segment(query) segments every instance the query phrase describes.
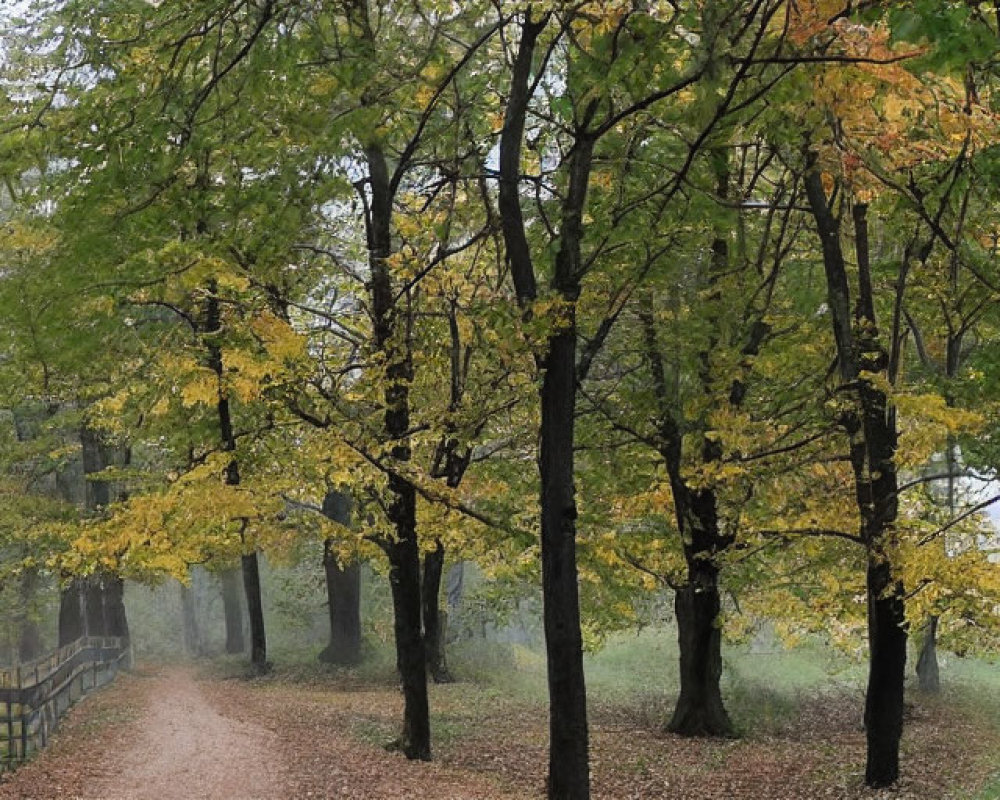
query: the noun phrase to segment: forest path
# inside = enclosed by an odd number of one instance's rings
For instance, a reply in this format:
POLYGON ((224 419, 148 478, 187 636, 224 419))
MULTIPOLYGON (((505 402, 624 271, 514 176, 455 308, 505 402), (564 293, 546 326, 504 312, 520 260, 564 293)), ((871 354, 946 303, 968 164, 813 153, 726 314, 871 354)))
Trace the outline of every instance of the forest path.
POLYGON ((391 731, 401 718, 402 697, 395 688, 292 682, 273 679, 222 678, 197 665, 139 666, 134 672, 120 674, 110 686, 89 695, 66 715, 48 748, 14 772, 0 774, 0 800, 259 800, 263 798, 302 798, 310 800, 516 800, 539 796, 538 790, 512 791, 471 768, 410 761, 381 747, 382 733, 359 740, 359 730, 381 729, 379 719, 391 720, 391 731))
POLYGON ((95 784, 85 796, 139 800, 166 800, 194 798, 209 800, 231 800, 235 798, 273 798, 282 796, 280 752, 275 734, 259 726, 222 715, 213 706, 200 687, 191 667, 172 666, 157 674, 147 689, 148 704, 136 729, 137 735, 130 747, 119 756, 113 773, 95 784))

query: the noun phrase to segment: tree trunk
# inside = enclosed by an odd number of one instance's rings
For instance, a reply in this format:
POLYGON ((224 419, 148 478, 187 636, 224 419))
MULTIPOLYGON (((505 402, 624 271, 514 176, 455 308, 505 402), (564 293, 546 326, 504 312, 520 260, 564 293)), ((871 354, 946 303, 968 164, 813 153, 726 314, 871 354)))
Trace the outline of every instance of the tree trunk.
POLYGON ((389 545, 389 557, 391 565, 390 582, 392 591, 397 659, 404 695, 404 723, 399 747, 409 759, 427 760, 431 759, 429 711, 424 643, 421 628, 420 562, 415 532, 411 535, 389 545))
MULTIPOLYGON (((330 629, 329 643, 318 656, 321 662, 342 665, 359 664, 361 657, 360 580, 361 576, 360 563, 355 559, 343 566, 338 561, 332 547, 332 540, 328 539, 324 543, 323 562, 326 580, 330 629)), ((338 491, 331 490, 325 495, 322 508, 324 515, 341 525, 350 526, 352 513, 350 497, 338 491)))
MULTIPOLYGON (((393 253, 392 224, 394 189, 385 153, 376 140, 364 148, 369 169, 370 205, 368 210, 367 241, 369 246, 371 310, 375 346, 385 359, 384 432, 394 444, 390 452, 394 463, 404 465, 411 459, 409 390, 413 377, 413 367, 409 341, 399 323, 399 312, 388 259, 393 253)), ((390 581, 392 589, 397 660, 404 691, 404 722, 400 748, 409 759, 431 759, 429 712, 426 679, 426 666, 421 620, 420 561, 416 524, 416 496, 414 487, 396 471, 388 475, 388 518, 393 528, 394 540, 380 542, 390 561, 390 581)))
POLYGON ((258 556, 256 552, 241 556, 241 562, 244 586, 247 601, 248 615, 250 623, 251 649, 251 665, 254 671, 260 674, 267 672, 269 668, 266 657, 267 653, 262 601, 259 572, 258 556))
POLYGON ((444 627, 441 621, 447 617, 441 611, 439 602, 445 553, 444 545, 437 539, 435 549, 425 554, 422 587, 423 621, 427 668, 435 683, 448 683, 454 680, 448 669, 445 657, 444 636, 444 627))
POLYGON ((721 607, 717 581, 717 569, 709 562, 705 562, 689 575, 689 581, 675 592, 675 611, 678 627, 678 637, 680 656, 680 693, 672 718, 666 727, 668 731, 685 736, 729 737, 733 735, 734 730, 721 696, 720 681, 722 672, 721 635, 718 619, 721 607))
POLYGON ((866 766, 866 784, 873 788, 890 786, 899 779, 899 750, 903 724, 904 698, 904 682, 900 676, 905 675, 906 645, 905 612, 899 589, 891 574, 890 565, 883 559, 874 554, 869 557, 867 576, 867 590, 869 613, 870 666, 865 709, 865 720, 868 754, 866 766))
POLYGON ((100 575, 94 574, 83 581, 85 625, 86 636, 105 637, 104 592, 100 575))
POLYGON ((21 662, 27 662, 39 657, 43 654, 42 639, 35 606, 39 580, 38 572, 33 567, 25 570, 21 577, 20 586, 21 604, 17 612, 20 616, 18 644, 18 657, 21 662))
POLYGON ((108 505, 111 497, 110 482, 103 480, 90 480, 87 476, 101 471, 108 467, 110 462, 108 448, 101 442, 97 433, 85 425, 80 431, 82 459, 85 482, 84 502, 86 510, 95 511, 108 505))
POLYGON ((574 326, 550 339, 541 396, 542 406, 541 441, 540 446, 543 609, 550 704, 550 736, 548 797, 552 800, 581 800, 589 797, 588 729, 576 558, 576 512, 574 481, 574 430, 576 383, 575 367, 576 331, 574 326))
POLYGON ((242 605, 240 597, 240 571, 234 568, 227 568, 220 573, 226 636, 225 652, 232 654, 244 652, 245 646, 244 638, 242 605))
MULTIPOLYGON (((898 513, 898 483, 895 456, 897 441, 896 417, 886 392, 866 375, 880 374, 889 380, 898 373, 898 364, 881 343, 877 326, 871 278, 866 204, 855 202, 852 208, 857 258, 858 293, 852 314, 848 271, 840 241, 840 221, 830 210, 815 155, 810 153, 804 185, 821 241, 827 286, 827 303, 830 310, 842 384, 856 392, 855 409, 842 413, 842 424, 851 441, 849 456, 854 474, 855 496, 860 522, 860 542, 865 546, 870 663, 865 712, 867 740, 866 784, 873 788, 889 786, 898 781, 900 740, 902 735, 906 653, 905 594, 903 585, 893 576, 889 554, 898 513)), ((891 330, 899 329, 908 263, 904 257, 897 283, 897 298, 891 330)))
POLYGON ((924 629, 919 656, 916 666, 916 671, 920 690, 929 693, 938 693, 940 689, 940 678, 936 650, 936 634, 938 622, 938 615, 931 615, 924 629))
POLYGON ((129 639, 129 630, 124 600, 124 580, 119 576, 110 574, 105 576, 104 582, 105 586, 104 595, 105 625, 106 635, 125 639, 129 639))
POLYGON ((720 615, 721 605, 718 583, 719 570, 714 561, 716 556, 732 544, 731 538, 721 536, 718 531, 715 494, 709 488, 695 494, 685 486, 675 491, 675 498, 679 498, 678 510, 687 520, 680 525, 688 571, 687 583, 675 591, 675 611, 678 627, 680 691, 673 715, 666 729, 679 735, 731 737, 736 734, 723 702, 720 685, 722 671, 720 615), (689 502, 701 506, 698 521, 694 521, 695 513, 681 511, 690 508, 689 502))
POLYGON ((60 648, 68 645, 74 642, 85 634, 86 626, 82 600, 84 579, 79 577, 73 577, 68 585, 61 589, 58 628, 59 633, 58 644, 60 648))
POLYGON ((324 542, 323 562, 326 580, 330 629, 329 643, 317 656, 321 662, 339 665, 353 665, 361 662, 361 645, 362 641, 360 609, 361 570, 359 562, 355 559, 342 567, 332 550, 330 539, 324 542))
MULTIPOLYGON (((716 493, 710 486, 695 491, 686 482, 682 470, 682 434, 670 404, 664 366, 657 343, 651 307, 647 306, 640 313, 659 411, 658 434, 660 451, 670 479, 677 525, 688 570, 687 583, 675 591, 675 611, 678 629, 680 691, 673 715, 665 729, 686 736, 733 736, 735 732, 722 701, 720 685, 722 668, 721 651, 721 632, 717 624, 721 607, 715 558, 733 544, 733 538, 720 533, 716 493)), ((703 462, 718 460, 718 444, 703 438, 702 456, 703 462)))
POLYGON ((194 593, 189 585, 181 583, 180 590, 182 609, 184 640, 185 649, 188 655, 197 657, 202 655, 201 637, 198 625, 194 593))
MULTIPOLYGON (((90 480, 88 476, 98 473, 115 464, 126 466, 130 463, 131 453, 128 447, 115 448, 103 441, 98 433, 85 425, 80 432, 83 470, 85 479, 84 504, 88 512, 99 512, 114 500, 125 499, 126 493, 120 485, 116 487, 109 480, 90 480)), ((127 638, 128 634, 122 578, 110 571, 102 570, 87 579, 85 607, 87 634, 93 636, 118 636, 127 638)))
POLYGON ((126 669, 132 669, 132 651, 128 644, 130 636, 124 599, 124 580, 118 575, 107 575, 105 586, 105 625, 106 635, 122 639, 127 652, 125 659, 122 663, 126 669))
MULTIPOLYGON (((693 489, 683 472, 684 439, 679 415, 659 345, 652 298, 642 297, 639 313, 657 408, 657 446, 670 480, 678 531, 687 567, 687 583, 675 590, 675 612, 678 628, 680 690, 675 710, 665 729, 683 736, 734 736, 734 729, 723 704, 720 685, 722 671, 718 556, 733 544, 734 538, 720 530, 717 493, 712 485, 693 489)), ((705 297, 707 319, 714 320, 724 299, 720 279, 730 271, 728 227, 719 220, 712 242, 709 268, 703 277, 710 291, 705 297)), ((707 398, 713 394, 717 376, 713 374, 713 355, 724 336, 723 329, 713 325, 699 355, 699 383, 707 398)), ((716 196, 725 202, 730 196, 729 151, 724 147, 711 150, 710 159, 716 181, 716 196)), ((741 352, 748 357, 756 356, 769 328, 759 318, 749 326, 741 352)), ((718 463, 723 454, 723 444, 705 435, 706 420, 702 419, 699 456, 702 464, 718 463)), ((730 381, 728 403, 734 411, 741 405, 747 391, 742 373, 730 381)))
MULTIPOLYGON (((251 668, 258 673, 265 673, 269 668, 266 658, 266 641, 257 552, 253 548, 250 553, 241 554, 241 568, 250 624, 251 654, 251 668)), ((241 480, 238 460, 236 454, 236 439, 233 427, 232 412, 228 396, 223 389, 224 367, 221 348, 215 338, 209 338, 206 343, 209 367, 215 374, 220 388, 216 406, 222 449, 232 454, 224 473, 225 483, 230 486, 239 486, 241 480)), ((208 285, 208 297, 206 302, 204 332, 213 336, 222 330, 222 320, 215 281, 211 280, 208 285)), ((245 526, 240 532, 241 541, 245 544, 245 526)), ((227 645, 229 619, 227 614, 227 645)))
MULTIPOLYGON (((551 286, 563 305, 557 327, 548 337, 546 353, 537 363, 545 371, 540 394, 541 416, 539 452, 543 610, 549 695, 550 735, 547 795, 550 800, 588 800, 590 793, 587 715, 576 563, 576 510, 574 480, 574 427, 578 373, 576 359, 577 334, 576 311, 581 277, 586 271, 581 254, 583 219, 595 140, 586 130, 597 101, 589 105, 566 160, 568 184, 562 207, 561 222, 551 286)), ((530 8, 525 14, 517 53, 514 60, 499 149, 499 199, 501 224, 517 302, 527 318, 537 297, 537 280, 520 204, 521 162, 526 118, 532 89, 530 80, 537 41, 550 17, 532 21, 530 8)))

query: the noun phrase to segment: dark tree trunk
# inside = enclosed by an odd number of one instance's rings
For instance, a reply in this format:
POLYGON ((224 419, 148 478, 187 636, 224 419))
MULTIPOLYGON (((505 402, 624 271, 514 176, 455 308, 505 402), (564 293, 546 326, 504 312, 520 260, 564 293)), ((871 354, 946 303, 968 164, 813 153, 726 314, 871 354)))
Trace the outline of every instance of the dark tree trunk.
POLYGON ((694 492, 684 483, 680 473, 679 438, 671 437, 674 447, 668 449, 667 461, 677 510, 677 519, 688 569, 688 582, 675 591, 675 610, 678 627, 680 691, 673 715, 666 728, 671 732, 687 736, 733 736, 735 732, 723 703, 720 685, 722 671, 721 632, 718 622, 721 606, 718 582, 719 571, 714 558, 732 544, 732 538, 720 534, 715 492, 709 488, 694 492))
MULTIPOLYGON (((93 575, 86 581, 85 597, 86 633, 92 636, 119 636, 127 638, 128 632, 122 578, 109 571, 102 571, 93 575)), ((85 425, 80 432, 83 469, 85 478, 84 505, 88 512, 99 512, 115 499, 122 499, 126 496, 122 487, 115 488, 109 480, 93 480, 88 477, 102 471, 115 464, 128 465, 132 456, 128 447, 114 448, 101 439, 98 433, 85 425)))
POLYGON ((108 574, 105 578, 105 628, 107 635, 125 639, 129 639, 129 630, 124 600, 124 580, 119 576, 108 574))
POLYGON ((105 480, 91 480, 87 476, 100 472, 110 466, 109 448, 101 442, 97 433, 90 428, 85 426, 80 433, 83 469, 85 477, 85 508, 89 511, 95 511, 108 505, 111 498, 111 490, 110 483, 105 480))
POLYGON ((916 671, 920 690, 929 693, 938 693, 940 689, 940 677, 936 649, 936 634, 938 622, 938 615, 931 615, 924 629, 920 651, 916 666, 916 671))
POLYGON ((403 730, 399 747, 409 759, 430 760, 430 730, 425 653, 421 627, 420 562, 415 534, 403 540, 389 545, 389 557, 391 565, 390 582, 392 591, 397 659, 405 701, 403 730))
MULTIPOLYGON (((850 453, 860 525, 859 540, 867 550, 867 591, 870 664, 865 711, 867 740, 866 785, 875 788, 889 786, 898 781, 900 740, 902 735, 907 631, 905 625, 905 592, 901 582, 894 577, 889 556, 898 510, 898 483, 895 459, 897 436, 895 413, 884 390, 865 376, 869 373, 881 374, 891 380, 898 372, 898 348, 893 346, 891 356, 879 340, 870 272, 866 205, 856 202, 852 208, 858 268, 858 290, 852 318, 848 272, 840 241, 840 221, 830 210, 815 157, 811 155, 805 180, 806 194, 819 232, 827 284, 827 303, 830 309, 842 385, 856 392, 855 410, 842 414, 842 424, 851 441, 850 453)), ((899 330, 907 265, 905 258, 897 281, 895 310, 891 330, 899 330)))
MULTIPOLYGON (((711 485, 694 490, 683 475, 683 436, 673 404, 658 343, 651 302, 647 299, 640 313, 659 414, 657 429, 659 448, 670 479, 678 529, 687 567, 687 583, 675 590, 675 610, 678 628, 680 690, 674 712, 666 728, 679 735, 729 737, 735 733, 722 699, 720 684, 722 674, 719 577, 716 558, 734 543, 732 535, 724 535, 720 528, 717 493, 711 485)), ((723 298, 719 280, 729 269, 728 232, 718 231, 712 242, 712 255, 707 281, 711 290, 706 300, 716 308, 723 298)), ((712 356, 721 337, 719 329, 714 329, 700 355, 700 382, 707 397, 713 392, 712 356)), ((721 150, 712 153, 718 196, 724 199, 729 196, 728 152, 721 150)), ((700 460, 705 464, 716 462, 722 457, 722 444, 701 434, 700 460)), ((755 356, 765 333, 759 325, 752 325, 742 353, 755 356)), ((746 389, 740 377, 730 384, 729 403, 735 408, 742 403, 746 389)))
POLYGON ((330 639, 328 645, 320 652, 318 659, 325 663, 341 665, 353 665, 361 662, 361 645, 362 639, 360 609, 361 570, 359 561, 353 560, 342 567, 332 550, 330 540, 325 540, 323 562, 326 580, 330 628, 330 639))
POLYGON ((440 608, 440 594, 445 554, 445 550, 441 541, 437 539, 435 549, 425 554, 422 586, 423 620, 427 665, 428 670, 435 683, 448 683, 454 680, 448 669, 445 656, 443 620, 447 618, 440 608))
POLYGON ((20 616, 18 646, 18 657, 21 662, 30 661, 43 655, 43 649, 41 633, 35 608, 39 579, 37 570, 30 568, 24 571, 20 584, 21 605, 17 612, 20 616))
POLYGON ((220 573, 226 635, 225 652, 230 654, 243 653, 245 648, 242 604, 240 596, 241 588, 241 578, 240 571, 234 568, 228 568, 220 573))
POLYGON ((241 562, 250 626, 251 648, 251 667, 258 673, 263 673, 268 671, 266 640, 259 572, 258 557, 257 552, 241 556, 241 562))
MULTIPOLYGON (((253 548, 250 553, 244 553, 241 557, 241 568, 250 626, 251 654, 251 666, 254 671, 264 674, 269 668, 266 657, 266 641, 257 552, 253 548)), ((217 405, 220 439, 223 449, 231 454, 231 459, 225 469, 224 478, 226 485, 238 486, 241 480, 236 451, 236 442, 229 399, 223 388, 224 368, 221 349, 215 338, 207 339, 208 362, 219 383, 219 393, 217 405)), ((217 289, 214 280, 209 282, 204 331, 213 336, 222 330, 221 312, 216 294, 217 289)), ((244 530, 239 533, 245 545, 244 530)))
POLYGON ((550 704, 549 798, 578 800, 589 797, 588 730, 576 559, 576 510, 574 484, 574 446, 576 332, 574 328, 550 338, 541 396, 542 408, 540 467, 542 486, 542 570, 545 632, 550 704))
POLYGON ((73 577, 68 585, 62 588, 60 595, 60 605, 58 626, 59 634, 58 644, 60 648, 70 644, 85 635, 86 627, 83 604, 83 586, 85 579, 78 577, 73 577))
MULTIPOLYGON (((538 360, 545 373, 540 393, 541 419, 539 451, 543 609, 549 694, 550 736, 547 795, 552 800, 588 800, 590 793, 587 715, 576 561, 576 510, 574 480, 574 424, 578 375, 575 307, 585 269, 582 259, 583 218, 595 139, 585 131, 597 103, 590 104, 576 132, 576 139, 567 158, 568 185, 563 204, 551 287, 565 306, 557 328, 548 338, 546 354, 538 360)), ((525 15, 512 73, 499 150, 499 200, 504 240, 519 305, 527 317, 538 294, 535 270, 521 210, 520 169, 525 125, 531 90, 530 81, 537 40, 549 17, 532 22, 530 9, 525 15)))
POLYGON ((680 694, 667 730, 685 736, 725 737, 734 735, 733 727, 722 700, 720 682, 722 672, 721 635, 718 618, 721 609, 717 580, 717 569, 707 561, 693 574, 689 575, 689 582, 675 592, 675 611, 678 627, 678 637, 680 656, 680 694))
POLYGON ((192 656, 202 656, 201 638, 198 624, 194 593, 189 585, 181 583, 180 587, 185 651, 192 656))
POLYGON ((656 343, 651 314, 645 311, 642 316, 647 341, 646 345, 660 407, 659 433, 661 452, 670 478, 675 505, 677 525, 687 566, 687 582, 675 590, 675 612, 678 628, 680 692, 673 714, 665 729, 686 736, 733 736, 734 731, 722 700, 720 684, 722 668, 721 649, 721 632, 717 624, 721 607, 715 558, 732 544, 732 538, 720 534, 715 493, 709 486, 695 492, 685 482, 681 465, 682 435, 668 403, 663 364, 656 343))
MULTIPOLYGON (((330 641, 318 657, 321 662, 343 665, 357 664, 361 659, 360 579, 361 573, 359 562, 355 559, 342 567, 333 551, 331 539, 324 542, 323 562, 326 579, 330 628, 330 641)), ((322 510, 327 517, 343 526, 350 526, 352 513, 350 498, 343 493, 331 490, 324 497, 322 510)))
POLYGON ((905 626, 905 610, 898 587, 884 558, 870 556, 867 574, 867 588, 869 616, 870 665, 865 710, 865 719, 868 753, 865 778, 867 785, 874 788, 890 786, 899 779, 899 748, 903 725, 904 701, 904 682, 907 636, 905 626))
MULTIPOLYGON (((387 516, 394 532, 394 540, 381 542, 390 563, 390 581, 392 589, 397 660, 404 691, 404 722, 399 746, 409 759, 431 759, 431 745, 425 657, 421 618, 420 562, 416 524, 416 496, 414 487, 396 471, 389 473, 387 516)), ((371 273, 371 310, 375 346, 385 359, 384 432, 394 444, 391 451, 392 461, 402 465, 411 459, 411 449, 408 436, 410 425, 409 387, 414 375, 409 342, 400 323, 397 301, 388 260, 392 253, 392 209, 395 187, 389 172, 386 156, 379 143, 373 142, 364 149, 369 170, 370 200, 367 217, 367 236, 371 273)))
POLYGON ((85 624, 85 632, 87 636, 105 637, 104 593, 100 575, 89 576, 83 583, 85 624))

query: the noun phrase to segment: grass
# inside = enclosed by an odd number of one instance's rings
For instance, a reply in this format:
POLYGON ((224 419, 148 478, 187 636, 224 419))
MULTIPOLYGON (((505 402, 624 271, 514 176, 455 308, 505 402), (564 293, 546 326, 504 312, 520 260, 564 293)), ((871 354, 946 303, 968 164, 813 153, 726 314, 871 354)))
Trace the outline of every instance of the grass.
MULTIPOLYGON (((815 641, 790 651, 760 636, 752 645, 724 646, 723 697, 742 739, 723 742, 681 740, 658 733, 672 711, 679 685, 675 630, 666 627, 610 637, 603 649, 584 658, 600 797, 655 795, 670 780, 696 793, 719 775, 743 788, 733 798, 758 797, 759 786, 786 787, 797 800, 835 789, 844 797, 868 797, 861 785, 863 760, 862 701, 866 669, 815 641)), ((512 786, 533 785, 545 768, 547 686, 544 653, 537 649, 476 639, 454 644, 448 651, 450 668, 459 682, 429 687, 435 755, 451 766, 489 773, 512 786)), ((994 755, 1000 748, 1000 665, 945 656, 941 671, 945 690, 939 699, 907 693, 914 713, 904 745, 907 768, 905 797, 960 797, 964 800, 1000 800, 1000 777, 994 755), (940 758, 954 736, 964 743, 953 760, 940 758)), ((309 701, 331 709, 352 738, 379 747, 397 737, 401 705, 391 645, 371 648, 367 662, 353 669, 335 668, 316 662, 314 649, 273 649, 274 672, 253 682, 256 688, 268 694, 308 692, 309 701)), ((231 657, 214 662, 215 677, 246 676, 245 661, 231 657)))
MULTIPOLYGON (((738 731, 744 735, 767 735, 776 731, 797 712, 804 696, 861 692, 865 668, 814 642, 789 651, 778 643, 766 639, 755 646, 724 646, 723 696, 738 731)), ((678 690, 678 654, 675 631, 669 626, 610 636, 602 650, 584 656, 588 696, 592 715, 626 717, 642 727, 657 730, 668 718, 678 690)), ((436 713, 435 725, 449 737, 449 729, 476 722, 465 711, 478 708, 543 708, 548 699, 544 652, 521 645, 476 640, 454 643, 448 650, 449 666, 459 683, 432 688, 432 708, 445 714, 436 713)), ((264 680, 283 683, 322 684, 333 680, 342 688, 358 685, 394 686, 397 682, 392 645, 368 646, 365 660, 355 668, 334 667, 317 662, 314 648, 272 648, 273 670, 264 680)), ((244 656, 227 656, 214 659, 210 671, 217 677, 234 678, 248 675, 244 656)))
POLYGON ((998 800, 1000 797, 1000 773, 997 773, 992 780, 980 790, 980 792, 974 796, 974 800, 998 800))
MULTIPOLYGON (((945 656, 942 660, 942 679, 945 699, 960 703, 966 712, 979 718, 981 727, 993 730, 995 736, 1000 740, 1000 663, 991 663, 976 659, 945 656)), ((970 800, 1000 800, 1000 770, 976 793, 970 795, 970 800)), ((996 767, 995 760, 992 766, 996 767)))
MULTIPOLYGON (((819 642, 809 642, 789 651, 778 642, 764 637, 753 645, 724 645, 722 686, 724 701, 741 735, 772 735, 801 709, 804 699, 824 695, 862 695, 865 679, 865 665, 846 658, 819 642)), ((678 655, 675 631, 667 626, 611 636, 602 650, 584 656, 588 696, 592 714, 629 715, 635 724, 657 730, 669 717, 678 689, 678 655)), ((452 644, 448 651, 450 669, 460 682, 432 688, 432 707, 446 712, 436 720, 444 732, 471 708, 541 708, 548 701, 544 653, 531 648, 476 639, 452 644)), ((315 648, 272 648, 273 670, 263 681, 319 685, 334 681, 341 690, 357 686, 396 686, 394 651, 390 644, 367 645, 365 661, 353 668, 335 667, 317 662, 315 648)), ((983 723, 1000 731, 1000 665, 944 655, 942 673, 948 697, 982 715, 983 723)), ((209 671, 215 678, 248 678, 245 656, 220 656, 210 662, 209 671)))
MULTIPOLYGON (((765 640, 762 646, 724 646, 722 688, 724 700, 738 731, 743 735, 770 734, 794 715, 801 705, 803 697, 824 693, 838 694, 860 691, 864 677, 863 667, 819 644, 812 643, 793 650, 784 649, 778 642, 765 640)), ((674 629, 664 627, 610 637, 604 649, 586 657, 585 666, 589 700, 597 710, 613 708, 631 711, 636 722, 650 728, 660 727, 669 716, 678 690, 678 653, 674 629)))

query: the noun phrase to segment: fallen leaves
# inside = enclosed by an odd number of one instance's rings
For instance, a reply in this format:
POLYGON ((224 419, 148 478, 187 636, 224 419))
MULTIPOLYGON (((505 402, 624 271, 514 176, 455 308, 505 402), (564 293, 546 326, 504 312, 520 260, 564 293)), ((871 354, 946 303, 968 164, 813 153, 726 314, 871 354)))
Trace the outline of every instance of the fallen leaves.
MULTIPOLYGON (((593 797, 611 799, 670 797, 674 800, 881 800, 938 800, 968 796, 987 780, 1000 742, 1000 731, 961 699, 917 697, 909 706, 903 744, 903 777, 892 792, 875 793, 863 788, 864 732, 861 723, 861 698, 854 692, 800 698, 796 713, 785 722, 734 740, 687 739, 662 733, 659 726, 668 698, 646 698, 649 714, 611 704, 593 704, 591 734, 593 797)), ((197 686, 213 712, 239 725, 251 724, 267 730, 277 743, 268 766, 284 785, 285 796, 315 798, 427 798, 465 800, 542 798, 547 757, 547 719, 543 706, 466 683, 432 687, 436 760, 429 764, 411 762, 380 747, 382 736, 396 729, 403 699, 394 686, 360 683, 356 677, 333 674, 325 682, 266 678, 249 681, 200 677, 197 686)), ((67 717, 51 749, 0 783, 0 798, 84 798, 123 763, 124 754, 143 724, 159 675, 143 670, 90 697, 67 717)))

